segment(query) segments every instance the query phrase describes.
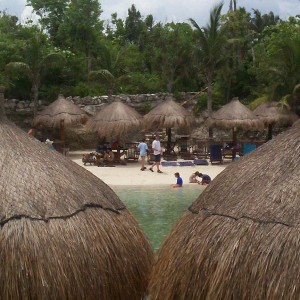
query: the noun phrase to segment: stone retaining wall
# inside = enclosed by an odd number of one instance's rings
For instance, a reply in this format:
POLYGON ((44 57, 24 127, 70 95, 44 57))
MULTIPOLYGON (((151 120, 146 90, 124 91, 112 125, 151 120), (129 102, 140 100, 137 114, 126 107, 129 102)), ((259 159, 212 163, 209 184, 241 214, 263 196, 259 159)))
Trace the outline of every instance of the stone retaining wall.
MULTIPOLYGON (((65 97, 71 100, 80 107, 92 115, 101 108, 101 106, 114 101, 119 100, 129 105, 134 108, 141 113, 146 113, 159 103, 163 101, 172 94, 166 93, 159 93, 155 94, 148 94, 126 95, 120 94, 122 95, 102 96, 88 96, 84 97, 74 96, 65 97)), ((16 99, 5 99, 5 108, 7 113, 18 112, 29 112, 29 113, 33 111, 33 103, 29 101, 20 101, 16 99)), ((197 93, 193 92, 185 93, 178 93, 178 101, 182 103, 187 101, 188 103, 187 108, 192 107, 197 101, 197 93)), ((39 110, 43 109, 46 105, 43 101, 39 100, 39 110)))

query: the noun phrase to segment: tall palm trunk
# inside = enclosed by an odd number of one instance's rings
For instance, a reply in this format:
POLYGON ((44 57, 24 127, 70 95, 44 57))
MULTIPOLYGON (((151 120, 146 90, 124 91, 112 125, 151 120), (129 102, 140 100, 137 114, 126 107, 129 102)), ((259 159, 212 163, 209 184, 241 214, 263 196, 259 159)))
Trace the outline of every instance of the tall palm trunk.
POLYGON ((33 81, 31 90, 32 94, 33 104, 34 104, 33 108, 33 112, 34 118, 37 114, 38 108, 39 88, 39 81, 38 79, 33 81))
POLYGON ((1 85, 0 86, 0 122, 6 119, 4 104, 4 95, 5 87, 1 85))
MULTIPOLYGON (((212 81, 213 75, 212 77, 212 72, 210 69, 207 74, 207 104, 208 116, 211 117, 212 113, 212 93, 213 95, 212 81)), ((209 127, 209 138, 212 138, 213 136, 213 132, 211 127, 209 127)))

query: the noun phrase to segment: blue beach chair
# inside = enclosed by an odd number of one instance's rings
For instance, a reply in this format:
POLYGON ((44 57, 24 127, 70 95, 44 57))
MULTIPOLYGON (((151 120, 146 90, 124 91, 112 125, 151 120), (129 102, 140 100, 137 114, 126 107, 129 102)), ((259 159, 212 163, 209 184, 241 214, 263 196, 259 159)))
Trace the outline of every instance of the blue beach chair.
POLYGON ((256 144, 244 144, 243 147, 242 155, 244 155, 249 153, 256 149, 256 144))
POLYGON ((223 163, 222 149, 222 145, 220 144, 213 144, 215 145, 210 145, 209 150, 210 148, 210 160, 211 164, 216 162, 219 163, 223 163))

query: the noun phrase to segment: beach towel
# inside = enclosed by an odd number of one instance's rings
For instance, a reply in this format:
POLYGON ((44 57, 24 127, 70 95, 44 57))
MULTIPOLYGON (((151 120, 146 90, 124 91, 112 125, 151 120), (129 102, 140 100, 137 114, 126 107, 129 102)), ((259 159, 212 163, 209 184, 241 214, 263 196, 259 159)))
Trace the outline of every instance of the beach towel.
POLYGON ((161 164, 163 167, 172 166, 177 166, 178 165, 176 161, 165 161, 161 162, 161 164))
POLYGON ((195 165, 208 165, 209 164, 207 160, 205 159, 195 159, 194 162, 195 165))
POLYGON ((181 162, 178 162, 179 166, 194 166, 194 165, 193 161, 185 161, 181 162))

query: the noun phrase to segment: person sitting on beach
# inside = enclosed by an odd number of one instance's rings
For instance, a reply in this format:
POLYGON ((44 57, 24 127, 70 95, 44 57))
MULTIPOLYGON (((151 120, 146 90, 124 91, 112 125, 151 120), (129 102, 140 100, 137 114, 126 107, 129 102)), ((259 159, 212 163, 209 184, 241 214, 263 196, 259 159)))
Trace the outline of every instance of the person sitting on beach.
POLYGON ((172 188, 182 187, 183 183, 183 182, 182 178, 181 178, 179 173, 177 172, 174 174, 177 179, 176 184, 172 185, 174 187, 172 188))
POLYGON ((112 149, 108 149, 108 151, 104 154, 103 158, 103 162, 113 162, 115 158, 112 149))
POLYGON ((34 137, 36 133, 36 129, 37 128, 33 127, 31 128, 30 128, 28 132, 27 131, 28 136, 34 137))
POLYGON ((199 177, 200 173, 201 172, 196 171, 196 172, 192 174, 189 178, 189 183, 196 183, 200 184, 200 181, 196 178, 199 177))
POLYGON ((202 178, 201 184, 204 185, 209 184, 211 181, 211 179, 209 175, 200 173, 199 174, 198 176, 202 178))
POLYGON ((54 146, 53 145, 53 141, 47 138, 45 141, 45 143, 49 148, 51 150, 55 150, 54 146))

